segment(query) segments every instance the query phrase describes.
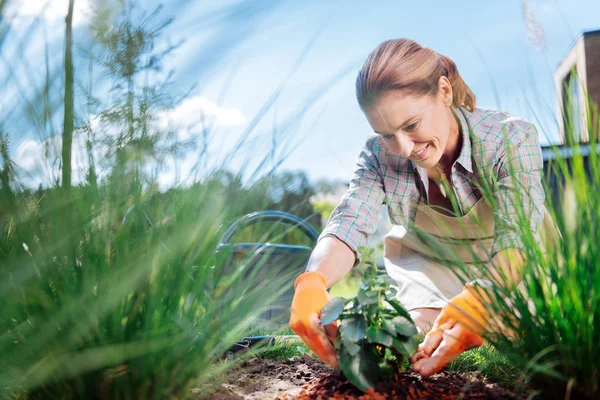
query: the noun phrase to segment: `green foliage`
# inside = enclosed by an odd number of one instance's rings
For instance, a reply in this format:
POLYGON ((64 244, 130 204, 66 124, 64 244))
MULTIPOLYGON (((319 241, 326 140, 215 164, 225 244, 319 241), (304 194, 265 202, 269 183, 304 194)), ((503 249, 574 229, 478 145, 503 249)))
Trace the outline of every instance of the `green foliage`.
POLYGON ((241 271, 214 282, 211 278, 222 266, 216 263, 214 249, 231 211, 226 208, 209 186, 199 185, 184 191, 173 190, 163 194, 151 192, 136 198, 124 207, 111 204, 110 199, 85 187, 74 189, 74 200, 66 205, 74 212, 75 224, 67 237, 61 235, 60 219, 64 212, 62 201, 56 190, 46 191, 42 198, 28 197, 34 208, 21 210, 21 220, 3 226, 3 238, 0 248, 1 265, 0 270, 0 306, 4 312, 0 318, 1 386, 11 391, 27 390, 30 398, 76 397, 83 399, 90 390, 105 398, 162 398, 165 393, 185 397, 186 390, 200 375, 203 381, 213 376, 210 366, 231 343, 239 338, 264 307, 264 297, 275 293, 268 287, 283 283, 255 281, 252 274, 244 276, 245 291, 230 290, 241 277, 241 271), (68 255, 73 243, 77 244, 76 258, 71 260, 68 255))
MULTIPOLYGON (((233 342, 243 337, 249 326, 258 324, 256 317, 265 309, 266 303, 286 281, 259 281, 261 263, 252 262, 257 271, 243 271, 249 261, 241 260, 241 269, 231 275, 220 274, 224 267, 214 253, 218 240, 232 221, 247 211, 256 211, 258 206, 243 194, 256 190, 252 187, 234 192, 235 201, 225 202, 233 188, 218 185, 219 173, 189 188, 174 188, 164 193, 152 190, 141 193, 123 193, 127 202, 113 202, 105 187, 81 186, 74 188, 72 200, 66 204, 58 189, 17 192, 12 202, 22 205, 13 213, 3 205, 11 199, 3 197, 0 215, 3 237, 0 246, 0 306, 3 311, 0 321, 1 385, 11 392, 25 392, 29 398, 82 398, 93 392, 104 398, 162 398, 164 393, 185 397, 189 386, 209 380, 234 362, 222 363, 217 370, 211 367, 233 342), (66 237, 60 221, 65 212, 72 212, 74 223, 66 237), (68 256, 74 246, 77 250, 74 259, 68 256)), ((302 352, 296 348, 291 356, 302 352)))
MULTIPOLYGON (((533 382, 543 389, 545 397, 597 398, 600 392, 600 349, 598 345, 600 341, 600 253, 600 198, 596 195, 600 189, 600 162, 597 151, 597 139, 600 132, 600 127, 593 125, 593 121, 598 121, 598 115, 591 112, 591 107, 588 111, 591 142, 587 144, 571 143, 574 156, 569 160, 557 157, 550 169, 558 178, 558 203, 548 199, 547 206, 562 236, 558 241, 550 235, 544 238, 545 251, 536 244, 536 239, 528 229, 522 229, 520 233, 522 242, 530 244, 526 247, 527 263, 523 271, 523 289, 520 293, 497 289, 496 297, 511 298, 512 306, 500 301, 496 304, 493 311, 502 316, 502 322, 509 328, 508 332, 503 331, 489 339, 516 365, 530 376, 533 382), (590 149, 589 156, 585 156, 587 145, 590 149), (518 321, 509 316, 519 314, 518 321)), ((521 213, 520 217, 524 220, 528 217, 521 213)))
MULTIPOLYGON (((0 337, 0 397, 39 399, 97 398, 102 399, 142 399, 188 398, 192 386, 207 383, 236 363, 236 359, 222 361, 220 356, 252 326, 261 326, 258 316, 268 307, 268 300, 279 295, 289 279, 260 279, 265 262, 250 254, 235 261, 215 254, 218 240, 233 221, 248 213, 268 207, 301 214, 305 217, 316 214, 299 200, 312 194, 307 178, 301 174, 270 174, 270 179, 244 187, 239 176, 228 172, 225 164, 217 167, 187 187, 174 186, 161 192, 152 165, 159 171, 167 159, 181 157, 181 147, 173 132, 159 131, 153 122, 156 114, 177 104, 165 88, 170 81, 158 82, 151 73, 160 71, 163 59, 174 47, 158 50, 161 31, 171 20, 153 24, 160 7, 148 15, 135 9, 133 1, 103 2, 92 18, 95 41, 87 49, 91 68, 99 66, 109 79, 111 98, 98 98, 86 87, 86 116, 73 116, 78 124, 74 135, 85 134, 89 163, 86 180, 66 194, 59 189, 59 182, 43 182, 37 192, 21 185, 10 156, 8 134, 0 131, 0 337), (99 116, 100 127, 89 122, 91 115, 99 116), (117 127, 114 136, 105 131, 117 127)), ((270 227, 259 227, 250 239, 262 238, 270 227)), ((291 235, 279 229, 273 236, 291 235)), ((281 240, 295 240, 292 235, 281 240)))
POLYGON ((339 330, 334 345, 338 352, 340 370, 355 386, 364 391, 373 387, 379 381, 391 378, 401 367, 405 356, 410 357, 416 350, 417 344, 415 338, 417 330, 409 314, 395 297, 397 291, 392 287, 393 281, 386 275, 378 272, 374 264, 365 268, 362 284, 356 296, 347 299, 335 297, 323 309, 321 317, 322 324, 326 325, 339 320, 339 330))
MULTIPOLYGON (((91 92, 91 86, 83 94, 86 98, 87 112, 96 116, 99 127, 93 130, 89 121, 80 123, 80 131, 87 134, 88 140, 96 149, 103 148, 103 159, 112 169, 109 179, 109 188, 115 197, 119 197, 119 193, 130 190, 123 185, 131 185, 139 191, 152 182, 149 164, 161 164, 168 158, 181 156, 195 145, 194 140, 184 140, 174 132, 157 124, 157 116, 162 111, 173 109, 187 96, 175 96, 170 89, 173 71, 161 76, 166 59, 179 45, 165 45, 166 41, 162 39, 163 30, 173 22, 173 17, 161 17, 163 6, 159 5, 148 14, 133 0, 117 1, 112 0, 96 4, 90 18, 89 28, 92 38, 91 43, 80 43, 80 51, 90 60, 90 68, 95 67, 109 79, 110 87, 109 96, 105 93, 98 95, 91 92)), ((90 177, 94 177, 95 169, 90 164, 90 177)))
POLYGON ((313 206, 315 210, 316 211, 320 214, 323 220, 327 220, 333 211, 335 209, 336 205, 326 200, 318 200, 318 199, 313 202, 313 206))
MULTIPOLYGON (((320 228, 318 216, 309 201, 310 197, 314 194, 314 190, 305 173, 301 172, 284 171, 278 174, 270 174, 260 179, 249 188, 239 187, 238 192, 243 194, 245 200, 244 215, 257 210, 276 210, 291 213, 301 218, 318 230, 320 228)), ((315 244, 300 230, 292 227, 270 222, 258 222, 236 233, 236 242, 285 244, 300 245, 311 247, 315 244)))

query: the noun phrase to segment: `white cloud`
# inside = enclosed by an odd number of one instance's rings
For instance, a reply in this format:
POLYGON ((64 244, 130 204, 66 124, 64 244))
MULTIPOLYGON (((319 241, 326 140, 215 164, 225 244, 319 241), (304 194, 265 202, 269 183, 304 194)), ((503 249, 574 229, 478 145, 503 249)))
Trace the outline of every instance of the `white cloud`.
POLYGON ((15 155, 14 160, 21 168, 28 172, 32 172, 39 166, 39 161, 44 154, 44 144, 39 142, 35 140, 24 140, 20 145, 17 150, 15 155))
MULTIPOLYGON (((27 186, 36 186, 40 184, 48 184, 54 181, 60 174, 60 164, 62 148, 62 137, 58 135, 43 141, 31 139, 27 139, 20 143, 13 156, 13 160, 24 174, 21 177, 27 186)), ((88 167, 86 150, 84 140, 76 134, 73 139, 72 150, 72 159, 73 183, 76 184, 82 180, 88 167)))
MULTIPOLYGON (((18 25, 22 22, 29 21, 33 18, 39 16, 50 22, 58 22, 63 23, 68 11, 69 0, 18 0, 10 2, 6 14, 11 22, 18 25)), ((73 25, 76 26, 83 24, 87 21, 87 14, 90 9, 90 0, 76 0, 74 6, 73 21, 73 25)))
POLYGON ((220 127, 238 127, 246 124, 246 118, 242 112, 237 109, 220 106, 203 96, 195 96, 186 99, 172 110, 161 113, 158 120, 160 127, 164 128, 168 127, 175 128, 183 137, 187 138, 192 135, 191 131, 198 125, 207 125, 215 128, 220 127))

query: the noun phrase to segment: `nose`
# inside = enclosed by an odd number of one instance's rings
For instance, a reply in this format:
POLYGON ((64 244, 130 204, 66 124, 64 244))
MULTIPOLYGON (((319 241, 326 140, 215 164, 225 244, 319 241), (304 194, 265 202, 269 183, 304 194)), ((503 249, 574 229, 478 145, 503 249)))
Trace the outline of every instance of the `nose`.
POLYGON ((397 153, 404 158, 408 158, 411 155, 414 148, 414 142, 409 138, 405 135, 399 133, 396 137, 397 153))

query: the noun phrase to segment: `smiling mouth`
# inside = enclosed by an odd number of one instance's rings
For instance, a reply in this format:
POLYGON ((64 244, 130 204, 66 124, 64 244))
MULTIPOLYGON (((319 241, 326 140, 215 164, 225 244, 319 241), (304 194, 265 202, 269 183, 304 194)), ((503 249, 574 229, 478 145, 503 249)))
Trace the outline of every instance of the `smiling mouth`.
POLYGON ((414 152, 410 155, 412 156, 410 157, 418 157, 423 154, 423 153, 429 145, 426 145, 426 146, 419 150, 420 151, 414 152))

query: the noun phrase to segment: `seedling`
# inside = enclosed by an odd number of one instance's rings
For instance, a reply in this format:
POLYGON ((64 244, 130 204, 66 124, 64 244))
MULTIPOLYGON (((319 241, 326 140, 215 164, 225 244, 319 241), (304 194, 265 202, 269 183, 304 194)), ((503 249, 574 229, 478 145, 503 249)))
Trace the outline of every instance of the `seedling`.
POLYGON ((377 382, 393 378, 395 374, 400 371, 405 357, 409 357, 416 352, 417 344, 415 337, 417 330, 408 312, 395 297, 397 292, 393 286, 394 282, 387 274, 378 272, 374 263, 370 263, 364 271, 359 291, 355 297, 345 299, 338 297, 332 299, 322 310, 321 321, 324 326, 337 320, 339 328, 334 344, 338 353, 339 367, 348 380, 363 391, 374 387, 377 382))

